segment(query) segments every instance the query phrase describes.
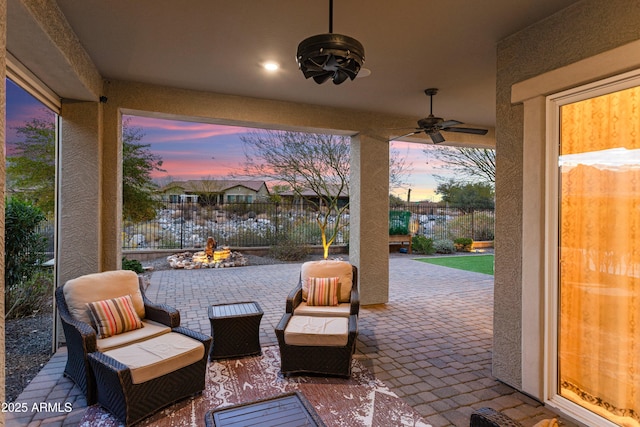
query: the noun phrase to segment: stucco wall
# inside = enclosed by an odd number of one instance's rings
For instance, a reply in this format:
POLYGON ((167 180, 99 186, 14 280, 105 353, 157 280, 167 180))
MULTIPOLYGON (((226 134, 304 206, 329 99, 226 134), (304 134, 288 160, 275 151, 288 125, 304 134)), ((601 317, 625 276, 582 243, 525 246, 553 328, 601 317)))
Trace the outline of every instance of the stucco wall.
MULTIPOLYGON (((496 147, 497 151, 496 192, 496 237, 493 374, 499 379, 518 388, 522 386, 522 264, 529 261, 523 259, 522 219, 523 215, 523 173, 527 159, 523 157, 523 105, 511 105, 511 88, 513 84, 620 46, 640 38, 640 3, 636 0, 612 0, 604 3, 599 0, 584 0, 500 42, 498 46, 496 99, 497 105, 496 147)), ((535 173, 537 168, 528 168, 535 173)))
POLYGON ((101 195, 100 185, 101 155, 101 104, 94 102, 64 102, 61 109, 62 123, 62 140, 58 158, 59 168, 59 205, 57 222, 60 235, 59 246, 56 256, 57 260, 57 282, 61 285, 67 281, 81 275, 93 273, 101 271, 100 259, 95 255, 101 253, 100 219, 101 195))

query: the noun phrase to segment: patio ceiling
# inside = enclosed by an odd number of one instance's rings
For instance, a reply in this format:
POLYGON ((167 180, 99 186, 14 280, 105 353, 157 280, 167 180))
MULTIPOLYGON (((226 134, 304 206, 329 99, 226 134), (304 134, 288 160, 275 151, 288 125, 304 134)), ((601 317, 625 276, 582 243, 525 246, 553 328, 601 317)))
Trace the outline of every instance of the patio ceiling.
MULTIPOLYGON (((468 124, 486 127, 495 127, 496 48, 498 41, 576 2, 571 0, 402 0, 393 2, 386 0, 335 0, 333 30, 359 39, 366 49, 366 67, 372 74, 337 86, 330 82, 320 85, 305 79, 297 68, 295 54, 298 42, 312 35, 328 32, 328 0, 271 0, 249 1, 192 0, 185 2, 170 0, 57 0, 57 3, 100 73, 105 78, 141 82, 227 94, 347 108, 419 118, 428 115, 429 104, 423 89, 436 86, 441 91, 434 99, 434 114, 449 119, 454 118, 468 124), (282 66, 278 72, 269 75, 260 65, 266 60, 274 60, 282 66)), ((12 6, 9 2, 8 50, 31 69, 48 53, 34 51, 20 19, 12 19, 12 6)), ((38 75, 49 73, 50 66, 33 72, 38 75)), ((58 93, 64 97, 73 97, 73 93, 58 93)), ((51 83, 54 90, 63 84, 51 83)))

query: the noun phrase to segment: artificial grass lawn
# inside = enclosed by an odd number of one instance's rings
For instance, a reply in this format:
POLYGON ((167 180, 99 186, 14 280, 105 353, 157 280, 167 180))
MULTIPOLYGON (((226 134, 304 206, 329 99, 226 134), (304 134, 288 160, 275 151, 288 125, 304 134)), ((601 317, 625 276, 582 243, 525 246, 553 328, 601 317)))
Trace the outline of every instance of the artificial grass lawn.
POLYGON ((445 257, 423 258, 416 259, 419 261, 442 266, 476 272, 480 273, 493 275, 494 273, 493 269, 494 257, 493 255, 473 255, 469 256, 453 256, 445 257))

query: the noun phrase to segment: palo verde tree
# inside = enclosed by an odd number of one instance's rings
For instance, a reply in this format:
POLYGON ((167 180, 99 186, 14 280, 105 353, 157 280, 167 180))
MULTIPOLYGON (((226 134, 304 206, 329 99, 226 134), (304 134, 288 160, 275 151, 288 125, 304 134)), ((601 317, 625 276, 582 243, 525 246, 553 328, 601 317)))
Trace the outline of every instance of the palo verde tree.
POLYGON ((442 201, 460 210, 465 213, 471 212, 475 209, 490 209, 494 208, 494 200, 495 196, 492 184, 479 182, 471 183, 451 179, 449 180, 440 182, 437 187, 436 193, 442 196, 442 201))
MULTIPOLYGON (((38 207, 45 215, 53 214, 55 203, 55 126, 53 119, 35 118, 16 128, 16 132, 20 139, 15 145, 13 153, 7 156, 7 179, 10 190, 21 199, 29 202, 38 207)), ((150 145, 140 143, 144 136, 141 128, 131 127, 128 120, 123 123, 123 217, 128 220, 137 221, 149 220, 155 217, 155 210, 157 203, 152 196, 157 187, 151 179, 151 173, 156 170, 161 172, 162 159, 149 151, 150 145)))
POLYGON ((43 118, 34 118, 20 126, 16 128, 16 133, 19 138, 7 158, 7 179, 9 190, 21 199, 29 202, 38 207, 45 215, 50 216, 54 212, 55 205, 55 124, 52 113, 47 110, 43 118))
POLYGON ((215 206, 218 202, 219 195, 223 194, 223 186, 221 182, 214 177, 210 175, 206 176, 207 177, 202 177, 198 184, 198 188, 194 191, 198 198, 198 203, 202 206, 215 206))
POLYGON ((458 177, 456 181, 473 182, 484 182, 494 186, 495 184, 496 153, 494 149, 467 147, 445 147, 441 146, 436 148, 430 147, 423 150, 426 155, 432 155, 444 164, 438 168, 454 174, 458 177))
POLYGON ((155 218, 159 203, 153 196, 158 187, 153 181, 151 175, 154 171, 165 172, 162 168, 163 162, 161 158, 150 151, 150 144, 144 144, 140 142, 144 136, 141 128, 130 126, 128 119, 124 121, 122 130, 123 148, 122 174, 123 178, 123 218, 134 222, 145 221, 155 218))
MULTIPOLYGON (((317 211, 316 220, 321 232, 324 259, 328 258, 329 249, 335 240, 343 226, 341 219, 350 204, 339 203, 340 197, 349 196, 350 152, 349 137, 323 134, 311 134, 287 131, 264 130, 259 132, 252 132, 240 138, 244 142, 245 158, 243 169, 243 175, 273 180, 287 186, 300 198, 305 198, 317 211), (310 190, 315 197, 304 197, 310 190)), ((400 174, 407 170, 403 161, 392 155, 390 174, 392 183, 397 184, 401 182, 400 174)))

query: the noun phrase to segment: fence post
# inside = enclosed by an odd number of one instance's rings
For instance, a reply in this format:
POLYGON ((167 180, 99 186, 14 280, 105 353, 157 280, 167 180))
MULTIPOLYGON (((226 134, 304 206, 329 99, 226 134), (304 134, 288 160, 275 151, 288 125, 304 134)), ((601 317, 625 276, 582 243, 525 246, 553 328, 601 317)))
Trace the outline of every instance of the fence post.
POLYGON ((473 208, 471 214, 471 236, 472 240, 475 240, 475 208, 473 208))
POLYGON ((181 197, 180 208, 181 215, 180 216, 181 220, 180 223, 180 249, 183 250, 184 248, 184 230, 185 218, 184 205, 184 201, 181 197))
POLYGON ((275 245, 279 244, 280 237, 279 228, 279 206, 280 206, 279 202, 275 202, 275 214, 276 212, 275 219, 275 245))

